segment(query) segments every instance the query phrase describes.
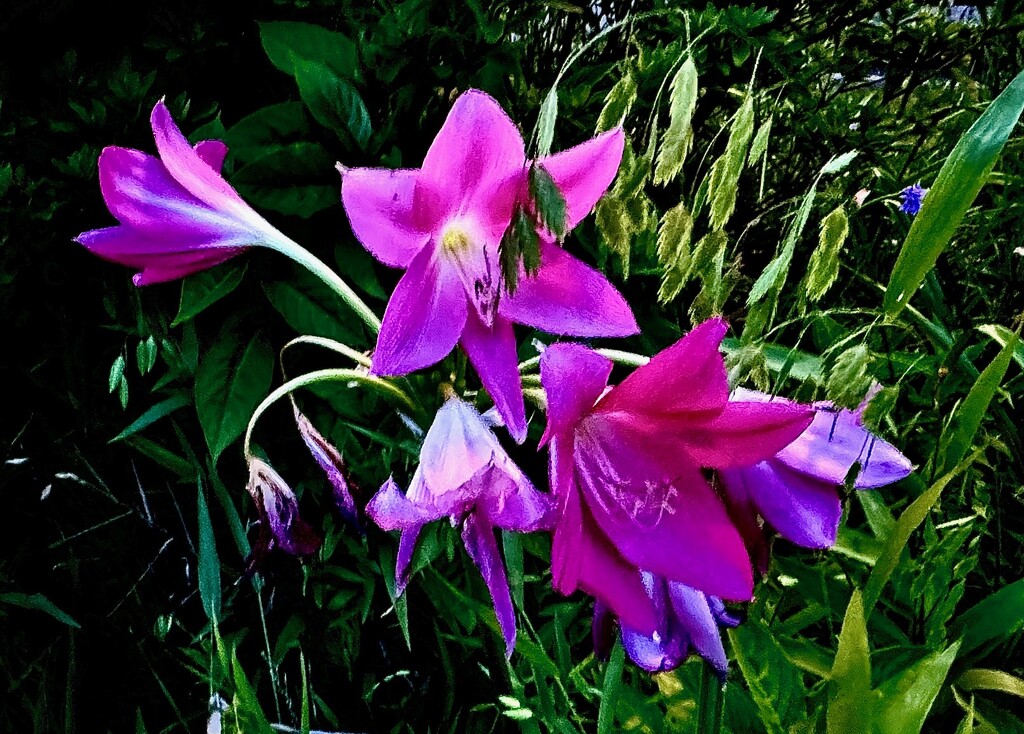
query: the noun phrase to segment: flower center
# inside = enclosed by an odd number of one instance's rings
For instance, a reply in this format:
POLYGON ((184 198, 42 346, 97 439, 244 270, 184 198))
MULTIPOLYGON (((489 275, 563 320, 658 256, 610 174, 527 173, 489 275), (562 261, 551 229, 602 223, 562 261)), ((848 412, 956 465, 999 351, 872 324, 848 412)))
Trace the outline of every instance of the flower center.
POLYGON ((461 227, 457 226, 449 226, 445 231, 441 239, 441 245, 445 252, 452 255, 458 255, 464 252, 472 246, 472 241, 467 231, 461 227))

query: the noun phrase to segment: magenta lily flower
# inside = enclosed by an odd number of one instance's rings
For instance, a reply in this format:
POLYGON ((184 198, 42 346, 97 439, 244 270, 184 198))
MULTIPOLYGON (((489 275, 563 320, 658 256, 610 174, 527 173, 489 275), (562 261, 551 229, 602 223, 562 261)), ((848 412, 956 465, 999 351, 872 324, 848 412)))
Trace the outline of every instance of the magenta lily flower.
POLYGON ((567 595, 578 587, 605 603, 627 626, 650 635, 659 625, 639 569, 732 601, 751 598, 753 578, 746 549, 723 504, 702 473, 702 467, 719 468, 749 465, 775 455, 807 428, 814 414, 810 408, 791 404, 729 402, 725 366, 718 348, 727 327, 719 318, 705 322, 614 387, 606 388, 613 363, 591 350, 575 344, 557 344, 546 349, 541 358, 541 378, 548 401, 548 423, 543 442, 550 440, 550 480, 559 510, 552 550, 552 571, 555 588, 567 595))
MULTIPOLYGON (((767 565, 767 546, 758 516, 791 542, 810 548, 829 548, 835 543, 842 512, 839 490, 855 463, 860 467, 853 483, 855 489, 877 488, 903 479, 913 471, 913 465, 895 446, 875 436, 863 426, 862 416, 870 395, 857 410, 838 409, 828 402, 816 403, 814 419, 807 430, 773 457, 750 466, 723 468, 718 473, 730 510, 754 553, 755 563, 763 572, 767 565)), ((733 399, 766 404, 794 404, 789 401, 760 392, 737 387, 733 399)))
POLYGON ((506 642, 506 654, 510 656, 516 640, 515 617, 507 580, 494 532, 495 527, 518 532, 528 532, 549 528, 553 504, 548 496, 539 492, 509 457, 479 413, 467 403, 452 397, 438 412, 424 440, 420 460, 407 493, 403 494, 394 481, 389 479, 367 505, 366 512, 383 530, 402 530, 395 570, 397 593, 401 594, 408 580, 408 572, 416 541, 424 524, 448 516, 454 526, 460 526, 466 550, 481 572, 492 597, 497 618, 506 642))
MULTIPOLYGON (((670 671, 682 664, 692 649, 714 667, 720 679, 725 682, 728 666, 719 626, 736 627, 740 621, 727 612, 721 600, 680 583, 670 581, 647 572, 642 572, 642 580, 658 624, 655 633, 645 633, 621 624, 622 639, 626 653, 636 665, 652 673, 670 671)), ((614 614, 598 600, 595 604, 592 627, 595 652, 601 658, 607 657, 613 638, 614 614)))
MULTIPOLYGON (((526 419, 512 323, 520 323, 552 333, 591 337, 631 335, 639 331, 629 306, 603 275, 571 256, 542 232, 539 270, 532 276, 522 276, 513 294, 503 286, 498 249, 516 207, 526 197, 528 165, 521 133, 493 98, 475 89, 460 95, 426 155, 421 168, 400 170, 364 168, 343 169, 342 198, 354 234, 367 250, 387 266, 406 269, 387 306, 373 359, 374 374, 401 375, 436 363, 461 344, 517 443, 525 439, 526 419)), ((624 134, 618 128, 578 146, 539 161, 561 191, 567 205, 567 230, 572 228, 589 213, 616 175, 624 145, 624 134)))
POLYGON ((111 146, 104 149, 99 158, 100 185, 106 205, 120 223, 116 226, 84 232, 75 239, 100 258, 139 269, 133 280, 139 286, 173 280, 210 268, 239 254, 251 245, 260 245, 287 252, 296 246, 252 209, 219 174, 228 149, 221 141, 210 140, 191 146, 174 122, 162 100, 153 109, 151 123, 160 159, 137 150, 111 146))
POLYGON ((258 539, 253 548, 249 566, 256 567, 268 553, 276 548, 295 556, 310 556, 318 550, 322 542, 310 525, 299 517, 297 497, 281 476, 266 462, 253 456, 249 461, 250 474, 247 488, 257 508, 260 527, 258 539))

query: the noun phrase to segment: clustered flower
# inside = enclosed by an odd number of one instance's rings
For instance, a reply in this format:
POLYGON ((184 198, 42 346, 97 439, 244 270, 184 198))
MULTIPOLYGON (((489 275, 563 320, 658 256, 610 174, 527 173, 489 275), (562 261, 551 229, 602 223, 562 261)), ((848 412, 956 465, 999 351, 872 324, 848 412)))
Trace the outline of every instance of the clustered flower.
MULTIPOLYGON (((552 533, 551 582, 564 595, 580 590, 594 597, 594 641, 599 654, 607 649, 617 623, 630 659, 649 672, 673 669, 695 650, 725 679, 727 659, 719 628, 740 623, 724 604, 752 598, 755 570, 766 571, 770 531, 806 548, 833 546, 841 516, 840 487, 873 488, 899 480, 913 469, 906 457, 863 427, 862 413, 820 403, 809 405, 729 386, 720 346, 728 325, 718 317, 704 322, 613 386, 611 360, 581 344, 561 341, 544 349, 539 360, 547 422, 539 446, 548 448, 549 492, 540 491, 511 459, 492 430, 502 424, 517 443, 525 441, 528 426, 514 324, 571 337, 622 337, 640 331, 627 302, 603 275, 566 251, 538 214, 530 183, 531 170, 542 169, 564 199, 566 232, 588 215, 615 177, 624 150, 624 131, 616 129, 555 155, 531 162, 517 128, 492 97, 472 89, 458 98, 419 169, 342 168, 342 201, 356 239, 384 265, 405 270, 386 307, 370 369, 374 376, 399 376, 436 364, 457 348, 463 350, 496 408, 483 415, 450 389, 427 432, 407 491, 389 477, 364 510, 381 529, 400 531, 396 570, 397 593, 406 587, 418 537, 426 524, 448 517, 489 589, 508 656, 516 645, 516 615, 494 530, 552 533), (531 269, 520 264, 516 287, 510 288, 501 261, 506 234, 524 211, 536 228, 539 256, 531 269)), ((218 173, 227 149, 213 140, 191 147, 159 102, 151 119, 160 159, 132 150, 108 147, 99 158, 102 192, 119 226, 83 233, 77 240, 102 257, 140 269, 137 285, 179 278, 224 261, 254 244, 284 251, 296 246, 252 210, 218 173)), ((250 456, 250 490, 261 520, 260 554, 277 547, 298 556, 316 552, 320 542, 299 515, 296 495, 266 461, 250 456)), ((335 505, 358 528, 361 510, 353 498, 341 456, 296 408, 299 433, 332 485, 335 505)), ((925 191, 917 184, 904 190, 901 211, 916 214, 925 191)))

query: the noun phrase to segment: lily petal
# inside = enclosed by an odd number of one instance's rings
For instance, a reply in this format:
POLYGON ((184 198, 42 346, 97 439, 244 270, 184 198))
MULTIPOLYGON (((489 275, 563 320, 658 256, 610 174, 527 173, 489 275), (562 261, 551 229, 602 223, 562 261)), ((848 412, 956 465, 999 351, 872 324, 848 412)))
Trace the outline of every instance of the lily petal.
POLYGON ((414 214, 414 195, 418 171, 362 168, 344 170, 341 194, 344 207, 354 234, 361 244, 380 261, 389 266, 407 268, 413 259, 428 243, 431 234, 420 225, 414 214))
POLYGON ((571 230, 588 215, 615 178, 622 158, 625 137, 621 127, 606 132, 586 142, 543 159, 539 162, 547 171, 561 191, 567 205, 567 229, 571 230))
POLYGON ((527 428, 521 379, 518 369, 515 334, 511 322, 499 316, 490 327, 485 326, 477 317, 476 313, 470 312, 467 318, 460 342, 502 418, 510 434, 518 444, 525 440, 527 428))
POLYGON ((431 512, 427 509, 412 501, 400 490, 390 476, 385 483, 369 502, 365 508, 368 516, 382 529, 387 531, 396 530, 407 530, 438 518, 440 514, 431 512))
POLYGON ((462 286, 449 268, 441 267, 431 248, 424 248, 412 261, 409 268, 400 280, 387 306, 373 357, 373 373, 381 375, 402 375, 433 364, 445 357, 454 347, 463 331, 467 316, 467 305, 462 286))
POLYGON ((578 344, 561 343, 547 347, 540 358, 540 373, 548 404, 547 426, 541 441, 542 446, 556 435, 571 431, 585 413, 591 410, 606 387, 613 366, 611 361, 591 350, 578 344))
POLYGON ((570 255, 546 237, 542 237, 540 247, 540 268, 534 276, 522 275, 514 294, 503 293, 498 312, 511 320, 549 333, 593 337, 618 337, 636 334, 639 330, 629 305, 604 275, 570 255))
POLYGON ((677 622, 684 632, 690 643, 703 658, 712 664, 722 679, 726 676, 728 665, 726 656, 717 622, 712 612, 705 594, 680 583, 668 582, 668 594, 677 622))
POLYGON ((194 149, 199 158, 217 173, 221 173, 224 162, 228 152, 228 146, 220 140, 205 140, 195 144, 194 149))
POLYGON ((517 466, 505 455, 503 459, 498 459, 486 476, 478 480, 487 484, 487 490, 481 492, 477 511, 483 511, 491 524, 506 530, 525 532, 550 529, 554 520, 554 506, 551 496, 538 491, 517 466))
POLYGON ((516 627, 514 610, 505 571, 492 527, 486 523, 486 518, 471 512, 464 521, 462 535, 466 550, 480 571, 491 594, 496 615, 506 643, 506 658, 510 657, 515 646, 516 636, 516 627))
POLYGON ((474 477, 493 464, 496 450, 500 450, 491 432, 483 422, 478 412, 466 402, 457 398, 447 400, 437 413, 424 439, 420 455, 420 466, 416 473, 422 472, 424 492, 429 496, 416 498, 416 502, 427 502, 438 496, 466 485, 474 477))

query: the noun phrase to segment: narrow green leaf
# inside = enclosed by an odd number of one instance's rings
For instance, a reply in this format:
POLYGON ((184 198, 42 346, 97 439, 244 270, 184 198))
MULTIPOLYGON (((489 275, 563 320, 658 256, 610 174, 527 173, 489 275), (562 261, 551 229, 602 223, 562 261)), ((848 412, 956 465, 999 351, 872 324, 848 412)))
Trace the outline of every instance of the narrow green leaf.
POLYGON ((195 397, 199 419, 210 451, 215 461, 223 450, 242 434, 252 413, 269 390, 272 377, 274 357, 268 345, 258 335, 243 346, 230 331, 219 339, 203 357, 196 374, 195 397))
POLYGON ((361 77, 358 50, 355 43, 345 35, 309 23, 284 21, 259 23, 263 48, 272 64, 286 74, 295 75, 294 62, 295 58, 323 63, 339 75, 359 81, 361 77))
POLYGON ((907 669, 883 682, 876 690, 881 697, 875 718, 876 731, 880 734, 916 734, 921 731, 929 711, 944 682, 957 655, 960 643, 955 643, 944 651, 930 655, 914 663, 907 669))
POLYGON ((849 231, 849 221, 844 207, 840 205, 826 216, 822 222, 819 237, 819 244, 812 254, 809 263, 806 286, 807 297, 812 302, 820 301, 838 277, 840 264, 839 257, 849 231))
POLYGON ((945 447, 943 459, 939 468, 940 472, 957 464, 967 452, 972 444, 991 401, 997 391, 1008 368, 1017 346, 1017 338, 1015 334, 979 376, 966 397, 956 409, 940 440, 940 445, 945 447))
POLYGON ((7 604, 25 609, 44 612, 56 620, 66 625, 77 629, 81 628, 80 624, 72 617, 60 609, 44 595, 37 593, 31 595, 18 592, 8 592, 0 594, 0 604, 7 604))
POLYGON ((220 566, 215 544, 214 533, 204 490, 200 479, 197 486, 198 558, 198 585, 203 608, 210 622, 216 625, 220 619, 221 607, 220 566))
POLYGON ((720 230, 724 227, 734 212, 738 190, 739 180, 748 151, 748 147, 753 133, 754 119, 753 96, 748 92, 733 121, 725 151, 715 162, 709 175, 710 208, 709 223, 712 230, 720 230))
POLYGON ((1024 577, 991 594, 956 618, 951 625, 951 633, 960 636, 961 644, 961 656, 965 657, 992 643, 1001 641, 1008 638, 1024 629, 1024 577))
POLYGON ((191 402, 188 396, 182 394, 178 394, 160 402, 154 405, 147 410, 137 419, 108 442, 112 443, 123 440, 151 425, 175 411, 187 405, 191 402))
POLYGON ((133 449, 144 455, 178 475, 184 481, 194 480, 198 472, 192 462, 149 439, 137 434, 126 438, 125 443, 133 449))
POLYGON ((796 245, 799 240, 808 221, 816 194, 817 178, 810 189, 804 197, 796 217, 787 234, 779 253, 769 264, 757 279, 748 296, 747 305, 752 306, 762 300, 770 292, 776 292, 782 288, 790 266, 796 245))
POLYGON ((211 269, 186 277, 182 283, 178 312, 171 324, 173 328, 193 318, 214 303, 234 291, 241 282, 245 274, 247 264, 233 261, 211 269))
POLYGON ((860 152, 856 150, 852 150, 845 153, 832 157, 821 170, 821 174, 832 174, 840 172, 846 168, 860 152))
POLYGON ((274 731, 262 710, 255 691, 241 667, 236 652, 232 650, 231 664, 235 693, 233 704, 233 714, 239 717, 244 723, 239 729, 247 734, 274 734, 274 731))
POLYGON ((597 734, 609 734, 615 731, 615 711, 622 683, 622 677, 624 665, 625 652, 620 640, 616 640, 610 655, 609 661, 606 667, 602 692, 597 721, 597 734))
POLYGON ((883 308, 888 317, 893 318, 904 308, 950 242, 964 216, 988 178, 1004 145, 1014 129, 1024 109, 1024 72, 1021 72, 990 105, 959 141, 944 163, 934 183, 928 192, 903 244, 885 292, 883 308))
POLYGON ((303 101, 315 119, 326 128, 333 131, 344 143, 353 144, 360 149, 365 149, 372 133, 372 127, 368 111, 362 97, 351 83, 331 70, 326 64, 295 58, 293 62, 295 77, 303 101))
POLYGON ((675 75, 671 84, 669 125, 663 136, 661 146, 658 153, 653 182, 658 185, 665 184, 676 176, 682 168, 685 157, 692 143, 693 135, 691 123, 698 96, 698 75, 692 57, 688 56, 675 75))
POLYGON ((922 523, 946 486, 976 460, 982 452, 979 448, 952 470, 933 483, 931 487, 923 493, 901 514, 885 541, 882 552, 870 575, 864 591, 865 617, 869 619, 882 590, 899 562, 900 556, 914 530, 922 523))
POLYGON ((987 669, 972 669, 963 673, 957 680, 956 685, 966 691, 983 690, 993 690, 1024 698, 1024 679, 1012 675, 999 670, 987 669))
POLYGON ((1024 344, 1013 331, 1004 326, 996 324, 978 325, 978 330, 984 333, 997 342, 1001 346, 1005 346, 1012 340, 1016 340, 1016 347, 1014 351, 1014 359, 1021 368, 1024 369, 1024 344))
POLYGON ((539 111, 537 125, 538 129, 537 160, 549 156, 552 146, 558 110, 558 98, 556 86, 552 86, 545 98, 539 111))
POLYGON ((871 672, 867 630, 862 596, 860 590, 854 590, 847 608, 839 638, 836 656, 829 676, 830 684, 827 714, 827 734, 857 734, 869 730, 877 697, 871 690, 871 672))

